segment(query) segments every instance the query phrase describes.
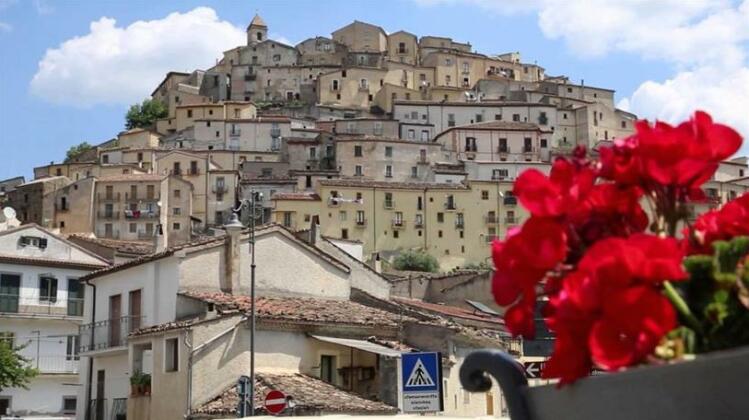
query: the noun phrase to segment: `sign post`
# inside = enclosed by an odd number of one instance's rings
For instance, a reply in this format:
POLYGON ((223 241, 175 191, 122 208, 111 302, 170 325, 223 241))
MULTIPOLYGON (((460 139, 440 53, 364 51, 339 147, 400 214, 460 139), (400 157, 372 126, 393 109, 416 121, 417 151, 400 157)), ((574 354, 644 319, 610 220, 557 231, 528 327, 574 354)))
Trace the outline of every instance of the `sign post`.
POLYGON ((437 352, 425 352, 423 353, 402 353, 401 358, 401 368, 400 381, 402 388, 402 406, 403 412, 410 413, 439 412, 444 411, 442 382, 442 363, 441 354, 437 352))
POLYGON ((250 378, 244 375, 239 378, 237 385, 237 391, 239 399, 238 408, 238 413, 237 413, 240 418, 249 416, 250 411, 248 406, 249 404, 249 398, 251 398, 249 390, 250 378))
POLYGON ((267 394, 265 398, 264 405, 265 409, 271 414, 275 415, 281 413, 287 406, 287 400, 286 396, 282 391, 272 390, 267 394))

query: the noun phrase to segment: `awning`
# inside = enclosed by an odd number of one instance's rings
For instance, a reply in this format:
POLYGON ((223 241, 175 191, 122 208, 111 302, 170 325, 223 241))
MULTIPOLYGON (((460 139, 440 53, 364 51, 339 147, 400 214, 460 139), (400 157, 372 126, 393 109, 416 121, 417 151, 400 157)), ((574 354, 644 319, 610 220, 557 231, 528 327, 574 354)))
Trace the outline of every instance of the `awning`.
POLYGON ((350 339, 313 335, 310 336, 321 341, 340 345, 355 348, 364 351, 390 357, 400 357, 401 352, 378 344, 363 340, 350 339))

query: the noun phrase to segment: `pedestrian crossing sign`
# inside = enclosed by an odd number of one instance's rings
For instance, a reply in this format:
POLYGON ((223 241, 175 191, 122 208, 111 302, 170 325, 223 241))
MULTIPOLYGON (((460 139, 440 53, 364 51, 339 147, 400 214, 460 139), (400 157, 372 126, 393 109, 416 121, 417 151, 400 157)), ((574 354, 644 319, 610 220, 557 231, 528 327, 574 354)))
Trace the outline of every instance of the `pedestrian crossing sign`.
POLYGON ((401 387, 404 412, 434 412, 443 411, 442 390, 442 370, 440 352, 424 352, 422 353, 402 353, 401 358, 401 387))

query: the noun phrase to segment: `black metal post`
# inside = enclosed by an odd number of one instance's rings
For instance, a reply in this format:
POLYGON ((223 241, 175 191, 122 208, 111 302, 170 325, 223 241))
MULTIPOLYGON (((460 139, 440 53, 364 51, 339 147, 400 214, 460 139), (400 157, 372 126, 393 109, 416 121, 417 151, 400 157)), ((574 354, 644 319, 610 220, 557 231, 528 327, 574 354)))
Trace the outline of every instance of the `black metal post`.
POLYGON ((251 308, 251 322, 250 345, 251 358, 250 363, 250 411, 249 415, 254 417, 255 411, 254 388, 255 382, 255 341, 256 323, 255 268, 255 210, 255 191, 251 189, 250 204, 250 224, 251 268, 251 288, 250 292, 252 305, 251 308))

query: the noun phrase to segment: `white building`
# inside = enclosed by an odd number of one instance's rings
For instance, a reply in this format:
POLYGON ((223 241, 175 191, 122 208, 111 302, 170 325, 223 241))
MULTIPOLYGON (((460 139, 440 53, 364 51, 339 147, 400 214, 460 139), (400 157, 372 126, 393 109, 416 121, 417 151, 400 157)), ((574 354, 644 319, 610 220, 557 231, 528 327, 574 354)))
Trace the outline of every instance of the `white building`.
POLYGON ((0 339, 15 346, 24 346, 20 354, 30 360, 31 365, 39 369, 39 375, 32 380, 28 390, 17 388, 3 389, 0 393, 0 416, 5 415, 30 417, 43 416, 74 416, 77 410, 78 378, 79 361, 77 340, 78 328, 83 316, 84 286, 78 279, 91 271, 106 267, 108 262, 83 248, 49 232, 37 225, 29 224, 0 232, 0 339))

